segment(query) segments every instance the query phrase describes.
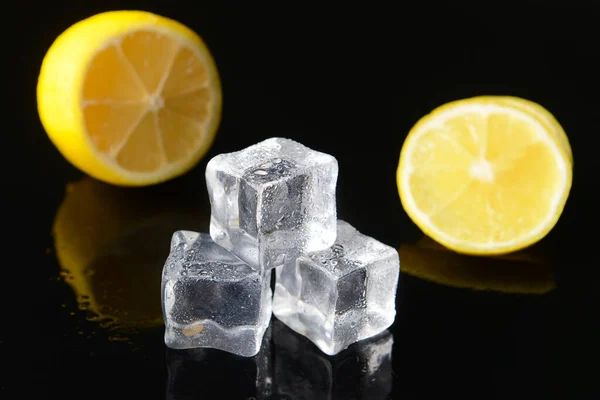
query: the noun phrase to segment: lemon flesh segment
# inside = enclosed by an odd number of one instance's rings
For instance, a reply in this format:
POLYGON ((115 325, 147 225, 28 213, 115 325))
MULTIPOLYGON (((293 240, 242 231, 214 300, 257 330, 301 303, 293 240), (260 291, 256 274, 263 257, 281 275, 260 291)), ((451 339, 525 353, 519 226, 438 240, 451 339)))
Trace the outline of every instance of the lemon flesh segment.
POLYGON ((537 119, 540 123, 544 124, 551 133, 566 154, 571 164, 573 163, 573 158, 572 151, 569 140, 562 126, 550 111, 533 101, 513 96, 482 96, 474 98, 478 101, 488 101, 518 109, 537 119))
POLYGON ((123 185, 140 186, 162 182, 186 172, 203 156, 210 146, 220 121, 221 91, 218 73, 209 51, 196 34, 178 22, 146 12, 130 11, 116 11, 96 15, 73 25, 56 40, 45 57, 38 81, 38 109, 43 125, 52 141, 70 162, 88 174, 106 182, 123 185))
POLYGON ((571 165, 554 136, 539 120, 520 108, 474 100, 462 100, 443 106, 421 119, 411 131, 402 149, 397 179, 402 204, 413 221, 427 234, 445 246, 458 251, 474 254, 501 254, 525 247, 539 240, 553 227, 562 211, 571 183, 571 165))
MULTIPOLYGON (((158 170, 166 164, 176 163, 189 157, 190 153, 203 139, 203 122, 208 118, 211 94, 206 85, 208 76, 205 68, 197 55, 177 41, 163 34, 149 31, 136 31, 117 39, 105 49, 99 52, 93 60, 85 79, 83 93, 83 106, 100 104, 112 107, 115 119, 125 119, 129 124, 111 144, 106 153, 106 146, 95 146, 125 170, 137 172, 150 172, 158 170), (181 101, 188 101, 187 113, 181 111, 181 101), (111 77, 109 85, 105 76, 108 71, 111 77), (149 54, 147 48, 153 48, 149 54), (136 108, 132 113, 129 108, 136 108)), ((88 134, 94 143, 101 142, 101 138, 111 137, 110 124, 106 123, 99 127, 95 118, 85 120, 88 134)))

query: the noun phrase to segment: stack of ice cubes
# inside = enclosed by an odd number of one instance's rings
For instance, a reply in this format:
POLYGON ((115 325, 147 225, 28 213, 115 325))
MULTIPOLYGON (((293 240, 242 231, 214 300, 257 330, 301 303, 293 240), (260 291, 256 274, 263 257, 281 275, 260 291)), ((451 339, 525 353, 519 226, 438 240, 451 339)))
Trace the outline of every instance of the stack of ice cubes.
POLYGON ((175 232, 171 242, 171 251, 163 269, 162 284, 163 311, 166 325, 165 342, 168 347, 179 349, 205 347, 218 349, 248 357, 257 355, 272 313, 287 326, 308 338, 327 355, 335 355, 355 342, 377 335, 393 323, 395 316, 395 297, 399 273, 399 258, 396 250, 360 233, 348 223, 337 219, 335 194, 339 163, 333 156, 310 149, 290 139, 270 138, 240 151, 217 155, 206 166, 206 181, 211 204, 210 234, 185 231, 175 232), (275 293, 271 293, 271 276, 274 269, 276 273, 275 293))

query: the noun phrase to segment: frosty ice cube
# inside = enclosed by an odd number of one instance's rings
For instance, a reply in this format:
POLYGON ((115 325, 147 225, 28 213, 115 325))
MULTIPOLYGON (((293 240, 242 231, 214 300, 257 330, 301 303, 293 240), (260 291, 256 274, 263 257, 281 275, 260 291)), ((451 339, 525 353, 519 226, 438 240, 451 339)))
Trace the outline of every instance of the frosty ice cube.
POLYGON ((240 151, 218 155, 209 161, 206 168, 206 179, 211 205, 211 215, 210 234, 214 241, 232 252, 251 266, 267 270, 281 265, 299 253, 322 250, 334 244, 336 233, 336 212, 335 193, 338 171, 337 161, 333 156, 312 150, 297 142, 282 138, 271 138, 240 151))
POLYGON ((304 255, 278 269, 273 304, 273 314, 292 329, 310 339, 326 354, 334 355, 355 342, 378 334, 391 325, 395 318, 395 297, 399 275, 399 257, 396 250, 360 233, 349 224, 340 220, 337 229, 337 240, 333 246, 325 250, 304 255))
POLYGON ((214 242, 208 234, 185 231, 177 231, 172 237, 170 254, 164 266, 162 278, 162 299, 165 324, 165 342, 168 347, 178 349, 205 347, 218 349, 239 355, 249 357, 258 353, 263 335, 269 324, 271 313, 271 303, 270 274, 254 269, 214 242))
POLYGON ((333 357, 326 356, 308 340, 289 329, 279 321, 275 320, 272 325, 273 337, 275 394, 281 399, 310 399, 315 400, 346 399, 387 400, 392 389, 392 361, 393 335, 387 330, 376 336, 357 343, 333 357))

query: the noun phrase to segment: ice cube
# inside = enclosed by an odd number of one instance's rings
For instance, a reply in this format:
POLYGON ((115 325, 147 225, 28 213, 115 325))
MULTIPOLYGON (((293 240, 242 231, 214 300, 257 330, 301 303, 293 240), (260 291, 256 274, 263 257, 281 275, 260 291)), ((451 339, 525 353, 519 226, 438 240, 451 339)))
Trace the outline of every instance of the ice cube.
POLYGON ((210 234, 214 241, 232 252, 251 266, 267 270, 283 264, 302 252, 321 251, 334 243, 336 234, 336 203, 335 194, 338 171, 337 161, 333 156, 310 149, 290 139, 270 138, 240 151, 217 155, 206 166, 206 179, 211 205, 210 234))
POLYGON ((165 325, 165 342, 168 347, 179 349, 202 347, 215 348, 243 356, 250 357, 258 353, 263 335, 269 324, 271 313, 271 303, 270 274, 254 269, 214 242, 208 234, 185 231, 176 231, 172 238, 170 254, 163 269, 162 282, 162 300, 165 325))
POLYGON ((342 399, 350 399, 381 400, 389 398, 393 386, 392 371, 392 359, 393 335, 387 330, 376 336, 357 343, 333 357, 326 356, 307 339, 292 331, 279 321, 273 321, 274 380, 275 384, 274 391, 278 398, 311 399, 317 400, 342 399))
POLYGON ((326 354, 334 355, 355 342, 378 334, 391 325, 395 318, 395 298, 399 274, 399 256, 395 249, 360 233, 346 222, 339 220, 337 228, 337 241, 328 249, 303 255, 281 267, 277 268, 277 278, 273 303, 273 312, 277 318, 294 330, 310 339, 326 354))

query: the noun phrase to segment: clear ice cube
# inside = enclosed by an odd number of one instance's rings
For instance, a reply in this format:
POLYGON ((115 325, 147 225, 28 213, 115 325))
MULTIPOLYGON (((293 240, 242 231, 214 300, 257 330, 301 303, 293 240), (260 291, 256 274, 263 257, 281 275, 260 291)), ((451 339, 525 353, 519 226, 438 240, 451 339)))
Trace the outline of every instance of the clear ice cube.
POLYGON ((179 349, 203 347, 219 349, 242 356, 251 357, 258 353, 263 335, 269 324, 271 313, 271 303, 270 274, 254 269, 214 242, 208 234, 185 231, 176 231, 172 237, 170 254, 163 269, 162 282, 162 300, 165 325, 165 343, 169 348, 179 349))
POLYGON ((273 321, 272 326, 273 333, 274 373, 274 393, 281 399, 309 399, 313 400, 348 399, 381 400, 388 399, 393 386, 392 367, 393 335, 387 330, 376 336, 357 343, 333 357, 326 356, 307 339, 292 331, 279 321, 273 321))
POLYGON ((277 268, 277 278, 273 303, 273 314, 292 329, 310 339, 326 354, 333 356, 353 343, 374 336, 389 327, 395 319, 395 298, 399 274, 399 256, 395 249, 360 233, 348 223, 338 220, 337 239, 334 245, 328 249, 303 255, 281 267, 277 268))
POLYGON ((266 270, 282 265, 302 252, 321 251, 334 243, 336 234, 336 205, 335 194, 338 171, 337 161, 333 156, 312 150, 301 144, 289 139, 279 138, 270 138, 240 151, 217 155, 206 166, 206 179, 211 205, 210 234, 214 241, 232 252, 251 266, 266 270))

